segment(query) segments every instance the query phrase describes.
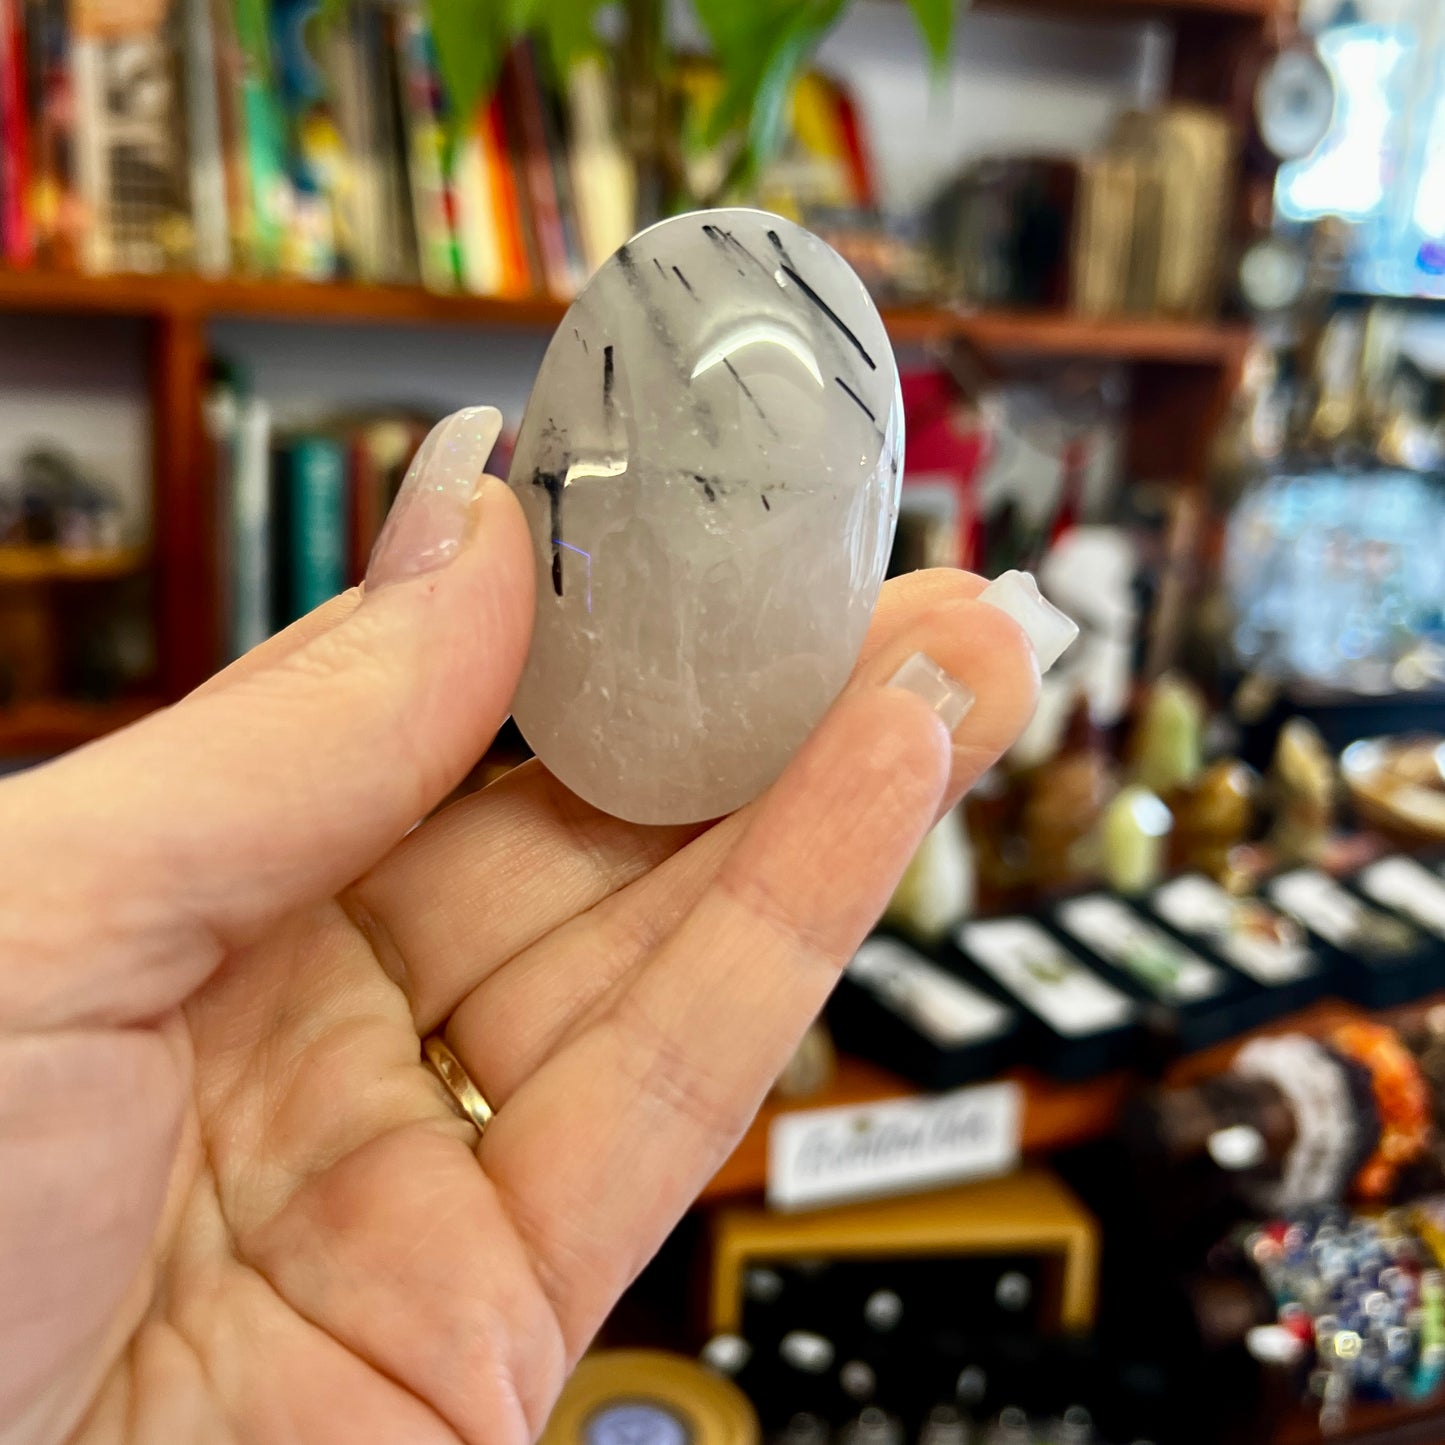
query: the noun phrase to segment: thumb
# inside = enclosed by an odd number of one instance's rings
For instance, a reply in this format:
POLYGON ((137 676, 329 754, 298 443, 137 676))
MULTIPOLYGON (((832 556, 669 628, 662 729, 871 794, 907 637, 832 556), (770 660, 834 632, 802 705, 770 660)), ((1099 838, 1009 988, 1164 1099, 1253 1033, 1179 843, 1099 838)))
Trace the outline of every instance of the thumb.
POLYGON ((0 785, 0 1024, 113 1023, 153 1017, 195 988, 222 956, 289 911, 329 896, 365 870, 462 779, 505 719, 529 643, 535 568, 527 523, 508 487, 482 474, 502 421, 495 408, 474 408, 440 422, 418 452, 376 546, 359 604, 327 628, 308 618, 255 657, 168 710, 110 738, 0 785))

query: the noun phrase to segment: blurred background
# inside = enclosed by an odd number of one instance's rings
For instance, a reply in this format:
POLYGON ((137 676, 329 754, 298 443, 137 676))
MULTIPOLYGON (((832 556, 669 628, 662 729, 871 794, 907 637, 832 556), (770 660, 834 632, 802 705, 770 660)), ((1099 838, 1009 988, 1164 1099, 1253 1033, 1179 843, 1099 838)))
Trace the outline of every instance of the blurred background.
MULTIPOLYGON (((24 768, 173 701, 229 659, 358 578, 410 455, 437 416, 480 400, 501 406, 513 434, 549 335, 585 278, 641 225, 696 205, 758 204, 800 220, 847 255, 876 296, 900 359, 908 427, 903 506, 891 567, 1027 568, 1082 627, 1021 743, 935 831, 752 1129, 607 1326, 558 1408, 547 1439, 579 1445, 993 1445, 1445 1440, 1445 201, 1445 6, 1438 0, 715 0, 0 0, 0 768, 24 768)), ((506 732, 467 785, 482 785, 526 755, 506 732)))

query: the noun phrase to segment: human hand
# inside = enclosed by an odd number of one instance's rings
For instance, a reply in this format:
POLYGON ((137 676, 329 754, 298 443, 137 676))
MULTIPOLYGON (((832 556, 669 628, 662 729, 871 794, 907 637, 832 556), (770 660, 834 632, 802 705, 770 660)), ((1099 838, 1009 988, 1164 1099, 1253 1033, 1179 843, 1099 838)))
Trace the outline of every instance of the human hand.
POLYGON ((0 788, 0 1441, 474 1441, 517 1445, 537 1435, 567 1374, 610 1308, 732 1147, 930 825, 1011 743, 1032 712, 1038 670, 1023 632, 963 573, 921 573, 887 584, 852 682, 775 785, 752 806, 708 828, 642 828, 604 816, 566 792, 534 761, 413 828, 461 779, 503 722, 526 651, 533 604, 533 553, 519 506, 503 483, 479 478, 500 419, 483 408, 446 421, 421 451, 360 590, 333 600, 167 711, 0 788), (439 1028, 498 1113, 480 1140, 420 1058, 420 1038, 439 1028), (973 690, 978 700, 952 737, 927 701, 889 680, 920 651, 973 690))

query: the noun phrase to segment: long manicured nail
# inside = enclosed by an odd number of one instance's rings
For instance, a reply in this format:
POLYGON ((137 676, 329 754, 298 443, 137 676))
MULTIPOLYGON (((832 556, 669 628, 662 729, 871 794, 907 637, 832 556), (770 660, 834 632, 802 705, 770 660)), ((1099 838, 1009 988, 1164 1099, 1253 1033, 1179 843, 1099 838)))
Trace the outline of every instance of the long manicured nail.
POLYGON ((367 592, 442 567, 460 552, 467 533, 470 506, 502 427, 502 415, 495 407, 481 406, 462 410, 442 420, 430 431, 412 462, 375 545, 366 571, 365 586, 367 592))
POLYGON ((943 722, 950 733, 954 732, 975 702, 975 694, 964 684, 948 673, 924 652, 918 652, 909 657, 888 681, 888 686, 910 692, 922 698, 943 722))
POLYGON ((1079 634, 1079 629, 1076 623, 1042 596, 1034 578, 1030 573, 1012 570, 999 576, 980 593, 977 600, 993 606, 1009 615, 1022 627, 1035 651, 1041 673, 1048 671, 1079 634))

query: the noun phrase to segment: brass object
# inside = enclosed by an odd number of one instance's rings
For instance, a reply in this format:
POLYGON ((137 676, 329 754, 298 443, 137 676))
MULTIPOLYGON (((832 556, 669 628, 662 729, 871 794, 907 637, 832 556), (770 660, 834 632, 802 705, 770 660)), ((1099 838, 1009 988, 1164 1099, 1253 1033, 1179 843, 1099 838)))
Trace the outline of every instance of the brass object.
POLYGON ((1341 760, 1341 775, 1354 807, 1365 822, 1403 842, 1411 844, 1445 842, 1445 739, 1433 734, 1359 741, 1345 750, 1341 760))
POLYGON ((1334 763, 1316 727, 1304 718, 1293 718, 1282 727, 1269 773, 1269 792, 1275 820, 1268 840, 1281 864, 1318 862, 1322 856, 1335 820, 1336 780, 1334 763))
POLYGON ((459 1060, 439 1034, 432 1034, 422 1041, 423 1056, 442 1083, 462 1116, 477 1128, 479 1135, 484 1133, 495 1112, 459 1060))
POLYGON ((541 1435, 539 1445, 623 1445, 627 1442, 650 1440, 685 1441, 689 1445, 759 1445, 761 1434, 755 1412, 738 1387, 685 1357, 652 1350, 600 1350, 584 1356, 569 1379, 541 1435))
POLYGON ((1254 770, 1238 759, 1227 758, 1210 765, 1192 788, 1185 790, 1174 804, 1175 824, 1171 853, 1173 860, 1180 868, 1201 871, 1228 888, 1236 878, 1238 848, 1250 837, 1254 824, 1260 780, 1254 770))

